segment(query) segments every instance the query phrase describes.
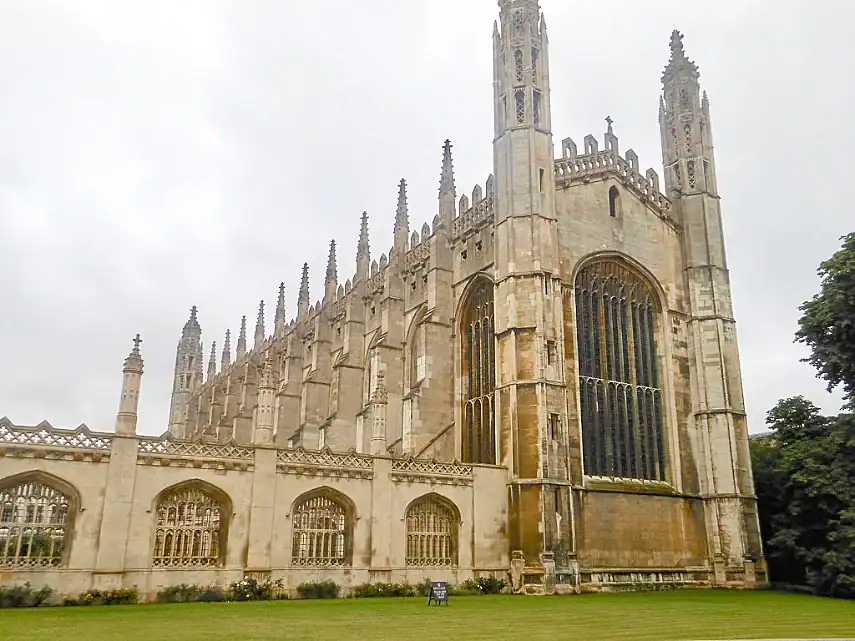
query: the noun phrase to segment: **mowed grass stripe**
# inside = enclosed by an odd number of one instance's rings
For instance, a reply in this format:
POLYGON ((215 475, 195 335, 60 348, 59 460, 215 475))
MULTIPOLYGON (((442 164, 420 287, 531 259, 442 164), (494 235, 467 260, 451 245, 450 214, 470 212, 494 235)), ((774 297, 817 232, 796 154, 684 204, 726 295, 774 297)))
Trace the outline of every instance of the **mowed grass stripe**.
POLYGON ((855 606, 853 602, 770 592, 736 592, 710 590, 564 597, 452 597, 450 606, 426 606, 426 599, 345 599, 330 601, 295 601, 256 603, 193 604, 25 609, 0 611, 0 639, 7 641, 57 641, 71 637, 88 641, 211 641, 231 639, 318 641, 423 641, 429 639, 557 641, 572 640, 658 641, 708 639, 840 638, 855 637, 855 606))

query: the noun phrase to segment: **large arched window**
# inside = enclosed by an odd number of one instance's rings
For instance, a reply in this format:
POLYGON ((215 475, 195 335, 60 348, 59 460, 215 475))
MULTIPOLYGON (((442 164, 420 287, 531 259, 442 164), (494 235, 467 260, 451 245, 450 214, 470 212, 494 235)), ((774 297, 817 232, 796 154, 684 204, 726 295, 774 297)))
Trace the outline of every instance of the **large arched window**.
POLYGON ((666 481, 663 394, 657 347, 657 331, 660 315, 660 304, 649 283, 620 260, 602 260, 584 267, 575 279, 576 322, 580 387, 580 410, 582 429, 585 473, 594 476, 666 481))
POLYGON ((462 367, 465 388, 464 393, 465 398, 462 455, 463 462, 495 464, 494 391, 495 383, 494 322, 493 284, 481 278, 474 287, 463 310, 461 331, 463 344, 462 367))
POLYGON ((429 495, 413 501, 406 513, 406 565, 411 566, 434 567, 452 567, 457 565, 458 531, 459 517, 457 511, 450 502, 435 495, 429 495))
POLYGON ((56 567, 62 565, 67 558, 73 528, 70 521, 72 513, 72 498, 69 492, 64 492, 49 484, 37 474, 26 474, 0 482, 0 567, 56 567))
POLYGON ((154 567, 215 567, 223 565, 225 559, 228 519, 230 512, 230 502, 220 491, 199 482, 189 482, 166 490, 157 501, 155 529, 152 563, 154 567))
POLYGON ((297 499, 292 510, 293 535, 292 558, 292 565, 330 567, 351 565, 352 555, 352 538, 354 511, 349 500, 339 493, 327 488, 308 493, 297 499))

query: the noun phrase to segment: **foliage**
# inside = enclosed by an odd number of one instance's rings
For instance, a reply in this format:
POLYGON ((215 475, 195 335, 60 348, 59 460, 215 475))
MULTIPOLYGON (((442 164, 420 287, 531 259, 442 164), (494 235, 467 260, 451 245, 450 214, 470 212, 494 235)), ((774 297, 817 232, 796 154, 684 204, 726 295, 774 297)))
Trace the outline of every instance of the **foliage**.
POLYGON ((283 593, 284 583, 282 578, 272 582, 268 580, 263 583, 254 578, 245 578, 231 584, 228 590, 229 596, 228 600, 239 601, 263 601, 278 600, 283 598, 283 593))
POLYGON ((408 584, 386 583, 368 583, 353 588, 352 595, 355 598, 396 597, 412 597, 417 595, 416 588, 408 584))
POLYGON ((340 592, 340 586, 330 580, 325 581, 311 582, 304 582, 297 587, 297 591, 300 597, 304 599, 332 599, 337 598, 340 592))
POLYGON ((773 430, 772 436, 752 443, 752 459, 762 532, 772 580, 807 585, 820 595, 855 598, 855 447, 855 414, 842 414, 834 418, 822 416, 815 405, 800 396, 782 400, 768 413, 767 422, 773 430))
POLYGON ((800 308, 803 313, 795 339, 811 348, 811 355, 803 361, 811 363, 827 383, 829 391, 841 385, 849 402, 855 404, 855 232, 841 238, 844 246, 829 259, 821 264, 818 271, 822 279, 821 291, 809 301, 804 303, 800 308))
POLYGON ((37 590, 32 588, 29 582, 16 586, 0 586, 0 609, 9 608, 32 607, 38 607, 43 605, 47 605, 54 593, 52 588, 45 586, 37 590))
POLYGON ((228 600, 229 594, 221 587, 213 585, 207 587, 195 584, 181 584, 174 586, 169 586, 164 588, 158 592, 156 598, 157 602, 168 603, 209 602, 219 602, 228 600))
POLYGON ((123 605, 136 604, 139 600, 139 592, 134 588, 122 588, 111 590, 89 590, 80 594, 76 597, 68 597, 63 600, 63 604, 67 606, 98 606, 123 605))
POLYGON ((477 577, 476 582, 481 594, 485 594, 489 595, 496 594, 500 594, 507 586, 507 582, 503 579, 492 577, 477 577))

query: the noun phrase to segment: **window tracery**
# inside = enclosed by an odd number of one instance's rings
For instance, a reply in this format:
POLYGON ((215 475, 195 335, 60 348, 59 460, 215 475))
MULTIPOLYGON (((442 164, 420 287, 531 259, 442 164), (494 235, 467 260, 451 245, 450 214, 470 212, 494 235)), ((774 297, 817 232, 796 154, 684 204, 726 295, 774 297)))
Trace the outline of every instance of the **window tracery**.
POLYGON ((523 124, 525 121, 525 91, 522 89, 518 89, 515 94, 516 108, 516 116, 517 124, 523 124))
POLYGON ((541 124, 541 118, 542 96, 541 91, 535 90, 533 94, 533 116, 534 124, 537 125, 541 124))
POLYGON ((349 565, 348 551, 350 543, 349 513, 343 502, 327 494, 311 494, 297 503, 292 511, 293 532, 292 565, 325 567, 349 565))
POLYGON ((691 123, 686 122, 688 123, 684 123, 684 132, 686 152, 689 154, 692 154, 693 148, 692 127, 691 123))
POLYGON ((410 566, 433 567, 452 567, 457 565, 458 525, 459 519, 452 508, 434 496, 428 496, 417 501, 409 507, 406 516, 406 531, 407 537, 406 564, 410 566))
POLYGON ((687 161, 687 170, 689 185, 689 189, 694 189, 696 185, 696 178, 695 161, 687 161))
POLYGON ((514 58, 515 68, 516 82, 523 82, 524 78, 524 68, 523 53, 521 49, 517 48, 513 51, 514 58))
POLYGON ((658 302, 650 286, 620 261, 600 261, 581 270, 575 281, 575 294, 581 417, 585 474, 596 476, 666 481, 663 391, 658 367, 657 330, 660 314, 658 302))
POLYGON ((28 480, 0 489, 0 567, 57 567, 63 563, 65 550, 69 547, 71 534, 69 525, 70 498, 55 488, 35 480, 28 480))
POLYGON ((214 567, 222 565, 225 550, 226 516, 223 503, 210 493, 198 487, 182 487, 168 493, 159 500, 156 512, 156 523, 152 561, 153 567, 214 567))
POLYGON ((466 384, 462 452, 464 462, 495 464, 494 402, 495 370, 493 284, 482 279, 473 290, 463 316, 463 371, 466 384))
POLYGON ((536 46, 531 48, 532 66, 532 80, 533 84, 538 85, 538 70, 539 50, 536 46))

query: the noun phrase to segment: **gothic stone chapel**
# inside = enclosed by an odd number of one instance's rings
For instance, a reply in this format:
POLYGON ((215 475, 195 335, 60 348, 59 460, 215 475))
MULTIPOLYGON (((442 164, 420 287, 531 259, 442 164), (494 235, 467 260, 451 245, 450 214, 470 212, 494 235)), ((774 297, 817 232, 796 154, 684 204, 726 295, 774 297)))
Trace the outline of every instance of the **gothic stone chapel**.
POLYGON ((551 125, 548 31, 537 0, 499 0, 500 18, 494 29, 494 167, 484 186, 457 198, 450 142, 444 146, 437 216, 411 233, 405 183, 400 184, 392 250, 375 261, 370 255, 367 214, 362 217, 355 276, 340 282, 332 243, 321 301, 310 305, 308 269, 304 268, 295 319, 288 320, 281 287, 272 334, 266 332, 263 302, 250 349, 244 317, 233 355, 229 332, 218 364, 214 345, 206 372, 195 306, 179 340, 168 430, 160 439, 135 434, 143 364, 138 339, 126 361, 115 432, 24 427, 0 418, 0 581, 51 585, 65 593, 134 586, 149 597, 164 586, 189 583, 222 585, 246 576, 284 580, 290 590, 308 580, 332 579, 346 588, 372 581, 416 583, 428 578, 456 583, 475 576, 507 577, 517 592, 542 593, 690 586, 751 587, 767 583, 751 471, 741 377, 717 186, 709 100, 700 92, 698 67, 685 55, 681 34, 672 34, 659 111, 665 191, 655 170, 642 171, 635 151, 621 152, 610 120, 602 143, 588 134, 581 149, 568 137, 555 154, 551 125))

